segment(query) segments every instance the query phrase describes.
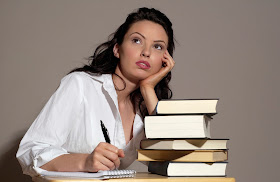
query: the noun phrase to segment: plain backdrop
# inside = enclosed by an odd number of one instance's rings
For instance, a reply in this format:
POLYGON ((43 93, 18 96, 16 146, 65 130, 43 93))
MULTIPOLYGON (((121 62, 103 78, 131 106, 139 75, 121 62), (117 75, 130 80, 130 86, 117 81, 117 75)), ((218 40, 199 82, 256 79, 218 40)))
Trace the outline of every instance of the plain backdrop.
MULTIPOLYGON (((157 8, 166 14, 172 22, 176 40, 176 48, 174 56, 176 65, 172 72, 171 85, 175 99, 196 98, 220 98, 218 105, 218 113, 211 124, 211 133, 213 138, 229 138, 229 163, 227 169, 227 176, 235 177, 237 181, 248 182, 278 181, 279 165, 279 125, 280 88, 279 84, 280 52, 280 0, 272 0, 156 0, 152 1, 142 0, 104 0, 100 1, 88 0, 51 0, 47 1, 39 0, 0 0, 0 62, 1 106, 0 113, 1 117, 0 138, 0 166, 1 180, 10 181, 31 181, 31 178, 22 174, 21 169, 15 157, 19 142, 44 105, 59 85, 60 81, 71 69, 81 66, 88 61, 84 59, 92 54, 97 45, 107 40, 108 35, 115 31, 118 26, 123 23, 128 14, 137 8, 145 6, 157 8)), ((147 171, 146 166, 136 163, 130 167, 142 171, 147 171)))

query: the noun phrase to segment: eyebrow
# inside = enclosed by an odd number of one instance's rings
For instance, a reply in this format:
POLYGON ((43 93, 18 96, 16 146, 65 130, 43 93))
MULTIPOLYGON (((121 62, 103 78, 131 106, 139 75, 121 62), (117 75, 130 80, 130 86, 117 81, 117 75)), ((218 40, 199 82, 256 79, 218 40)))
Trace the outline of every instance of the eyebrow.
MULTIPOLYGON (((134 32, 129 35, 131 36, 133 34, 138 34, 144 38, 145 40, 146 38, 146 37, 140 33, 138 32, 134 32)), ((161 40, 156 40, 153 42, 164 42, 162 43, 166 44, 165 41, 161 40)))

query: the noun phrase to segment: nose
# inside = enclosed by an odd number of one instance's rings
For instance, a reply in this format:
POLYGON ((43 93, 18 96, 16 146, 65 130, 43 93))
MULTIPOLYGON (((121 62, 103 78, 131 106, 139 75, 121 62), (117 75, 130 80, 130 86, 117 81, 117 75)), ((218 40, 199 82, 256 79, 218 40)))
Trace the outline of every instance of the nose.
POLYGON ((147 46, 145 46, 142 51, 141 54, 141 56, 148 57, 149 58, 151 53, 149 47, 147 46))

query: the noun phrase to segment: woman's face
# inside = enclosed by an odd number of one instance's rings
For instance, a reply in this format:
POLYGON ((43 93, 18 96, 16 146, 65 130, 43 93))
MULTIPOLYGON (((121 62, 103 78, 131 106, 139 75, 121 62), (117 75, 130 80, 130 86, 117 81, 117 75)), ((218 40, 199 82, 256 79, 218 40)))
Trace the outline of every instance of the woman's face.
POLYGON ((123 43, 120 45, 115 44, 114 51, 115 56, 119 58, 120 61, 117 67, 123 76, 127 79, 133 82, 137 82, 146 78, 149 76, 158 72, 162 66, 163 53, 167 50, 168 41, 168 37, 163 27, 160 25, 150 21, 144 20, 135 23, 131 26, 127 32, 124 37, 123 43))

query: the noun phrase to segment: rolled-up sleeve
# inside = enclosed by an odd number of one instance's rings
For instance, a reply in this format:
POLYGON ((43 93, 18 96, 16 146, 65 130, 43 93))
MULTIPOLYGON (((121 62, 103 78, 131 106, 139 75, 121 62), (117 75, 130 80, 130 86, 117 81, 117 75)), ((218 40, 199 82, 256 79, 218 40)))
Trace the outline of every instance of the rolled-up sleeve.
POLYGON ((18 151, 16 155, 22 167, 24 173, 33 176, 35 175, 37 170, 40 170, 40 167, 53 159, 61 155, 69 153, 63 148, 63 146, 72 128, 78 121, 79 116, 82 102, 83 102, 83 87, 82 82, 77 74, 70 74, 63 78, 60 85, 56 91, 51 97, 44 107, 27 132, 23 138, 20 144, 18 151))

